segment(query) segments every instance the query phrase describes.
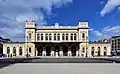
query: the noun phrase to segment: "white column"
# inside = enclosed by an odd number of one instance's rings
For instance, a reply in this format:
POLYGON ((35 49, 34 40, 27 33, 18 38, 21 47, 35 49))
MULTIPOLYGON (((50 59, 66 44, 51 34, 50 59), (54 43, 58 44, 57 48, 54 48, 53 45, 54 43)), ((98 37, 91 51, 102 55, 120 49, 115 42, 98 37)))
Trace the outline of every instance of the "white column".
POLYGON ((51 56, 54 56, 54 51, 51 51, 51 56))
POLYGON ((46 51, 43 51, 42 54, 42 56, 46 56, 46 51))
POLYGON ((78 51, 76 51, 76 56, 78 56, 78 51))
POLYGON ((59 52, 60 56, 63 56, 63 51, 62 50, 59 52))
POLYGON ((68 52, 68 56, 72 56, 70 49, 68 52))

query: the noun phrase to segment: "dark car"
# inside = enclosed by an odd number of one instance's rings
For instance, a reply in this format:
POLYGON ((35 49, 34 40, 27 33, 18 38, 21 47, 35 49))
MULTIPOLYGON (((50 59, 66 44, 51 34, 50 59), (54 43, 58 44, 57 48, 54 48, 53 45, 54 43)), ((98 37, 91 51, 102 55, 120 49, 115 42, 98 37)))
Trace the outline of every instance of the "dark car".
POLYGON ((2 53, 1 52, 0 57, 7 57, 7 55, 2 53))

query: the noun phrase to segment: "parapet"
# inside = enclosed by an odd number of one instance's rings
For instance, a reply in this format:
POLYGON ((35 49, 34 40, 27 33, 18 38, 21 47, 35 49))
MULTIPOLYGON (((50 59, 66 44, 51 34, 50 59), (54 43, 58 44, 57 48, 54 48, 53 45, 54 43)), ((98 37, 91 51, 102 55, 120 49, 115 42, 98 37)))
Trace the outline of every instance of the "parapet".
POLYGON ((88 26, 88 22, 79 22, 78 27, 79 28, 90 28, 88 26))

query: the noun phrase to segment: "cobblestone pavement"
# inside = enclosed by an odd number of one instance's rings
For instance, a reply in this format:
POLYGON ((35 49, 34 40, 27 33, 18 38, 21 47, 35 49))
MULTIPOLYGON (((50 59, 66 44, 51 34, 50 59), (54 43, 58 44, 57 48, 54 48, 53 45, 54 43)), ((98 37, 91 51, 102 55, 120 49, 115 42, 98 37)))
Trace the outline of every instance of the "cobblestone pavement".
POLYGON ((120 74, 120 64, 112 63, 17 63, 19 64, 14 64, 3 68, 1 69, 0 70, 0 74, 120 74))

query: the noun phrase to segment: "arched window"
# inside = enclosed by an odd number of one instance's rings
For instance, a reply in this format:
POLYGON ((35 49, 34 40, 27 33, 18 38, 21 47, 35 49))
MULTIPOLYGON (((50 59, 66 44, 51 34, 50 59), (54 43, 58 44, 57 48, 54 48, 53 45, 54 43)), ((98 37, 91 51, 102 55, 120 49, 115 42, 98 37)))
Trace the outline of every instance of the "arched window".
POLYGON ((85 47, 82 48, 82 53, 85 53, 85 47))
POLYGON ((82 33, 82 37, 84 40, 85 36, 85 33, 82 33))
POLYGON ((100 47, 98 47, 98 55, 99 57, 101 52, 100 51, 100 47))
POLYGON ((10 47, 7 47, 7 54, 10 54, 10 47))
POLYGON ((108 55, 107 54, 107 47, 104 47, 104 56, 108 55))
POLYGON ((46 34, 45 38, 46 36, 46 40, 48 40, 48 34, 46 34))
POLYGON ((74 40, 78 39, 77 38, 76 34, 74 34, 74 40))
POLYGON ((68 40, 68 34, 66 34, 66 40, 68 40))
POLYGON ((31 47, 29 47, 29 53, 31 53, 31 47))
POLYGON ((62 34, 62 40, 65 40, 65 34, 62 34))
POLYGON ((19 55, 22 55, 22 47, 20 47, 19 50, 19 55))
POLYGON ((49 40, 52 40, 52 36, 50 32, 49 36, 49 40))
POLYGON ((91 55, 94 56, 94 47, 91 47, 91 55))
POLYGON ((60 40, 60 34, 57 34, 57 40, 60 40))
POLYGON ((70 38, 71 38, 72 41, 73 39, 73 35, 72 33, 70 38))
POLYGON ((43 40, 43 34, 41 34, 41 40, 43 40))
POLYGON ((13 55, 16 55, 16 47, 13 47, 13 55))
POLYGON ((56 40, 56 34, 54 34, 54 40, 56 40))
POLYGON ((37 35, 37 39, 39 42, 40 38, 39 34, 37 34, 37 35))

